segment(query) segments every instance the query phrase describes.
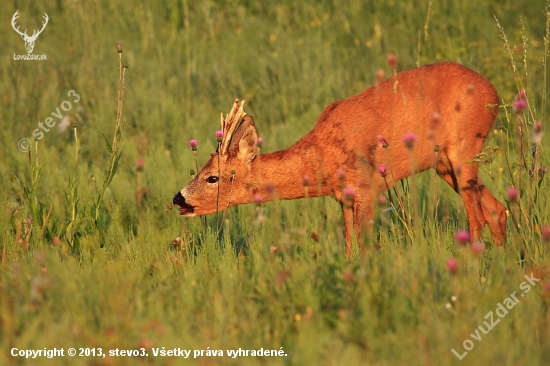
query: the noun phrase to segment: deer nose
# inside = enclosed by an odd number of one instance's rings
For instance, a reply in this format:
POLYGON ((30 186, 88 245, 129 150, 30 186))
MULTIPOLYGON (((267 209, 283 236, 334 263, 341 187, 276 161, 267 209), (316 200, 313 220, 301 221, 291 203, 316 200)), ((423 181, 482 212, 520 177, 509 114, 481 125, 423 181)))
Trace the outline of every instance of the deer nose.
POLYGON ((179 192, 174 196, 173 200, 173 204, 177 205, 181 207, 185 207, 186 205, 185 199, 184 198, 181 194, 181 192, 179 192))

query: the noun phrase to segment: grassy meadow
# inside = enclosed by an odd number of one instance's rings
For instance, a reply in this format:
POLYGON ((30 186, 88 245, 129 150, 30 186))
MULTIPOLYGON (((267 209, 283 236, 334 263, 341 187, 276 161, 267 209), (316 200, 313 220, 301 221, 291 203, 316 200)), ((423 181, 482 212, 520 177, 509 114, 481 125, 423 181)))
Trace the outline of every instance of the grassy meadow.
POLYGON ((544 132, 548 128, 547 67, 550 9, 544 1, 481 0, 293 1, 144 1, 130 5, 125 1, 45 0, 40 2, 10 1, 0 6, 0 187, 0 365, 547 365, 550 361, 550 186, 546 169, 550 164, 550 144, 544 132), (215 149, 220 112, 228 113, 235 98, 244 99, 264 141, 262 153, 287 148, 310 130, 325 106, 374 85, 379 70, 390 76, 387 54, 396 55, 398 71, 439 61, 457 61, 477 71, 496 85, 502 106, 494 128, 476 162, 489 189, 509 210, 506 248, 494 248, 486 228, 483 247, 457 244, 454 233, 468 227, 462 199, 430 171, 397 185, 392 193, 403 205, 380 204, 377 209, 374 235, 361 241, 361 250, 348 260, 344 254, 343 220, 339 206, 331 197, 240 206, 217 216, 183 219, 170 205, 173 195, 189 182, 196 162, 187 141, 197 138, 199 167, 215 149), (9 23, 18 9, 20 30, 39 28, 45 12, 50 21, 37 39, 33 54, 47 54, 47 61, 14 60, 14 55, 26 55, 24 42, 9 23), (11 356, 14 350, 64 349, 65 357, 28 359, 11 356), (227 350, 283 350, 282 356, 230 356, 227 350), (97 356, 100 348, 103 354, 115 349, 147 353, 147 357, 97 356), (154 356, 153 350, 192 350, 188 358, 154 356), (33 133, 50 116, 57 124, 36 141, 33 133), (120 62, 124 65, 124 97, 119 118, 120 62), (513 110, 520 90, 525 90, 526 109, 513 110), (21 138, 30 138, 30 152, 19 151, 21 138), (420 203, 414 208, 411 201, 413 189, 420 203), (70 347, 77 349, 77 357, 66 356, 70 347), (67 117, 62 131, 59 113, 67 117))

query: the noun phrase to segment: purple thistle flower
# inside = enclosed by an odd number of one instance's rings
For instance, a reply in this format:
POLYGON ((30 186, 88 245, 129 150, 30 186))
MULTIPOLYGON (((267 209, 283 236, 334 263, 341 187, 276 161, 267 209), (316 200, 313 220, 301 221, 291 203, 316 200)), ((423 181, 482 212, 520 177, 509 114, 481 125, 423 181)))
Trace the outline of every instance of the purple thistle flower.
POLYGON ((515 113, 519 114, 520 113, 527 108, 527 101, 524 99, 518 99, 512 103, 512 107, 515 113))
POLYGON ((542 122, 538 121, 537 120, 534 124, 531 136, 532 138, 532 143, 535 144, 539 144, 542 142, 542 138, 544 134, 542 122))
POLYGON ((253 199, 256 204, 260 204, 262 201, 262 196, 258 193, 257 193, 253 195, 253 199))
POLYGON ((518 94, 518 98, 521 99, 525 99, 526 97, 526 93, 524 89, 523 89, 519 91, 518 94))
POLYGON ((484 244, 481 242, 474 242, 476 243, 472 243, 471 248, 472 253, 477 255, 482 254, 485 248, 484 249, 484 244))
POLYGON ((417 135, 411 132, 407 132, 403 137, 403 142, 408 149, 412 149, 417 142, 417 135))
POLYGON ((451 258, 447 261, 447 267, 450 273, 452 274, 456 273, 458 268, 458 264, 456 260, 457 259, 451 258))
POLYGON ((256 144, 257 147, 261 148, 263 145, 263 139, 262 137, 258 137, 256 144))
POLYGON ((513 202, 517 202, 519 198, 519 194, 518 190, 514 187, 512 186, 507 189, 507 195, 508 201, 513 202))
POLYGON ((190 140, 189 141, 189 145, 191 148, 196 147, 197 147, 198 142, 196 141, 198 140, 192 139, 190 140))
POLYGON ((345 171, 341 168, 340 167, 337 171, 337 175, 339 179, 340 180, 344 180, 345 178, 345 171))
POLYGON ((387 170, 386 166, 382 165, 378 167, 378 171, 382 177, 385 177, 387 172, 387 170))
POLYGON ((343 192, 344 198, 349 199, 353 199, 356 193, 354 188, 349 187, 345 187, 343 190, 343 192))
POLYGON ((308 175, 304 175, 303 178, 303 185, 307 187, 308 185, 309 187, 310 180, 309 182, 309 177, 308 175))
POLYGON ((432 127, 438 125, 441 121, 441 116, 438 112, 434 112, 434 113, 431 118, 431 121, 432 127))
POLYGON ((459 244, 464 245, 470 241, 470 234, 468 231, 464 230, 458 230, 455 234, 454 238, 459 244))
POLYGON ((540 166, 538 172, 540 178, 544 177, 544 176, 547 172, 547 168, 543 166, 540 166))

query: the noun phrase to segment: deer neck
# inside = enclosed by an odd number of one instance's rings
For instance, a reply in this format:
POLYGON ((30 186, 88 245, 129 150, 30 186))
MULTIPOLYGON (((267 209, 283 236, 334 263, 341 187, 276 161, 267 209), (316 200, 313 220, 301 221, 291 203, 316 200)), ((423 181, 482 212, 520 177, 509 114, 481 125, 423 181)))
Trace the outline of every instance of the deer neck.
POLYGON ((316 197, 330 195, 330 190, 326 181, 323 177, 322 168, 317 160, 319 155, 315 151, 314 147, 307 147, 298 143, 287 149, 271 153, 258 155, 252 164, 252 173, 254 184, 253 189, 255 193, 260 193, 264 200, 269 200, 275 198, 286 200, 308 197, 316 197), (308 185, 304 185, 304 179, 307 175, 308 185))

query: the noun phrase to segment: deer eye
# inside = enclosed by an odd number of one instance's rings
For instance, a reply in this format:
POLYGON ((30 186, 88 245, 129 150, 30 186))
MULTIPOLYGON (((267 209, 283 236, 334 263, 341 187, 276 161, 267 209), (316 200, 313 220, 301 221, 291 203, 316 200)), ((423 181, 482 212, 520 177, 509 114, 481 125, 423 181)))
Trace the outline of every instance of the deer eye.
POLYGON ((210 176, 207 178, 207 182, 210 183, 212 183, 213 184, 218 182, 219 181, 219 177, 215 176, 210 176))

